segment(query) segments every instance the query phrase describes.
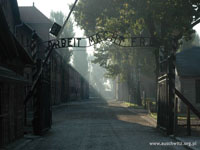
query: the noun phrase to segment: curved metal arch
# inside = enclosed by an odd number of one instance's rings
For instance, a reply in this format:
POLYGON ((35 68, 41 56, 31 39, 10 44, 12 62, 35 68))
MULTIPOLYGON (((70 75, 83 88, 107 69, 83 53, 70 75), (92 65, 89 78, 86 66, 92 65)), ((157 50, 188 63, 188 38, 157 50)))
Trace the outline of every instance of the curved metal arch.
POLYGON ((139 36, 135 37, 125 37, 121 35, 119 35, 113 32, 107 31, 101 31, 88 37, 81 37, 83 38, 77 37, 62 38, 56 39, 51 40, 44 42, 49 44, 48 45, 49 48, 53 46, 53 49, 56 49, 69 47, 84 48, 92 46, 100 43, 104 41, 108 41, 115 44, 116 45, 122 47, 153 47, 152 41, 154 40, 150 37, 143 37, 139 36))

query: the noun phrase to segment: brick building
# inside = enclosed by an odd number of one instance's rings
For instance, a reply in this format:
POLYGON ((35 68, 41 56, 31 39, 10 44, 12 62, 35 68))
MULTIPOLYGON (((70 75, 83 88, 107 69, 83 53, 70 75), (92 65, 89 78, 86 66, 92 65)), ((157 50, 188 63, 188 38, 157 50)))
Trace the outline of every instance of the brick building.
POLYGON ((62 83, 61 85, 62 77, 62 57, 58 52, 54 51, 53 52, 51 58, 51 99, 52 105, 55 105, 60 104, 62 99, 61 98, 61 91, 62 93, 61 89, 62 83))
MULTIPOLYGON (((27 107, 27 114, 26 118, 27 122, 27 126, 32 126, 33 128, 33 132, 40 135, 47 131, 51 126, 51 94, 49 94, 50 90, 51 83, 50 74, 50 63, 48 60, 47 63, 43 66, 43 70, 41 75, 37 83, 37 87, 32 98, 28 101, 26 105, 27 107)), ((47 42, 50 38, 50 36, 49 31, 52 25, 52 22, 33 5, 34 6, 20 7, 19 8, 20 14, 22 21, 34 31, 34 39, 36 47, 36 52, 34 58, 36 63, 35 68, 32 75, 34 81, 37 80, 37 76, 39 72, 48 53, 47 42)))
POLYGON ((89 85, 87 81, 83 78, 79 72, 74 69, 71 65, 66 63, 66 62, 60 54, 56 51, 54 51, 51 58, 51 93, 52 103, 53 105, 67 102, 75 100, 86 99, 90 98, 89 97, 89 85))
POLYGON ((62 59, 61 55, 55 51, 53 53, 50 60, 44 67, 43 71, 38 81, 38 85, 34 94, 26 104, 25 102, 25 98, 29 92, 31 87, 46 56, 47 52, 47 45, 43 42, 49 40, 49 30, 53 23, 34 6, 30 7, 21 7, 19 8, 16 0, 0 0, 0 79, 0 146, 7 144, 23 136, 26 128, 23 126, 30 126, 33 130, 35 134, 40 134, 50 128, 51 124, 51 104, 59 104, 62 102, 67 102, 71 100, 89 98, 88 92, 88 84, 81 76, 81 75, 62 59))
POLYGON ((17 139, 23 136, 24 132, 24 106, 25 88, 30 82, 24 78, 24 69, 28 66, 32 65, 33 62, 29 54, 21 44, 21 40, 16 37, 16 31, 18 27, 22 25, 20 18, 17 2, 16 0, 0 0, 0 50, 1 48, 0 57, 0 146, 4 145, 17 139))

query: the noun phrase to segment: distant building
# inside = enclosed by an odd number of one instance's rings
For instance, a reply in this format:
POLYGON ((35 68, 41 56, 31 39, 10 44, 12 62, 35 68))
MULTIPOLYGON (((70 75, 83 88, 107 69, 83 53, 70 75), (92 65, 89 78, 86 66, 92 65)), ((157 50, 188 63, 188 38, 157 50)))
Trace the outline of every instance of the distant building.
MULTIPOLYGON (((176 87, 199 111, 200 109, 200 47, 193 47, 189 49, 188 49, 176 54, 176 87)), ((186 105, 179 101, 179 110, 182 111, 186 111, 185 106, 186 105)))
POLYGON ((67 102, 75 100, 88 99, 89 97, 89 85, 88 83, 80 73, 74 69, 71 65, 67 64, 61 55, 56 51, 54 51, 52 56, 51 59, 51 101, 53 105, 57 105, 58 104, 67 102))
POLYGON ((26 23, 33 28, 36 32, 37 33, 38 33, 43 41, 48 41, 50 39, 49 30, 52 26, 52 21, 48 18, 33 5, 34 6, 27 6, 21 7, 20 5, 19 9, 21 17, 21 19, 22 19, 24 23, 26 23))
MULTIPOLYGON (((89 95, 85 93, 88 93, 89 89, 88 87, 89 87, 84 79, 81 79, 81 75, 76 71, 68 64, 64 61, 63 56, 56 50, 54 50, 51 55, 49 61, 50 61, 49 65, 50 83, 51 95, 50 93, 51 105, 55 105, 75 99, 79 99, 87 97, 89 97, 89 95)), ((31 6, 19 7, 21 18, 25 24, 31 27, 35 32, 38 36, 38 38, 41 42, 37 45, 38 49, 37 59, 39 59, 44 60, 48 51, 47 48, 47 42, 45 43, 44 42, 49 40, 53 38, 52 37, 49 33, 50 29, 52 26, 53 22, 49 19, 43 14, 33 5, 34 6, 31 6)))
MULTIPOLYGON (((51 38, 50 37, 49 31, 53 24, 50 19, 49 19, 42 13, 33 5, 34 6, 31 6, 19 7, 20 14, 21 18, 21 20, 32 28, 36 33, 39 37, 40 41, 43 42, 47 41, 51 38)), ((39 50, 39 58, 44 59, 45 57, 47 45, 47 43, 43 43, 42 45, 41 43, 37 45, 39 50)))

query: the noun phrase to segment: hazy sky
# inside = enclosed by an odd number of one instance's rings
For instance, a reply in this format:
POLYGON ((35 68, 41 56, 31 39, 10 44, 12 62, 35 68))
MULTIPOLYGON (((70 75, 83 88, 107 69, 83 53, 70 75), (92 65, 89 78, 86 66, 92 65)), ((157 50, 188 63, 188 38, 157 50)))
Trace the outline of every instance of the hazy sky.
MULTIPOLYGON (((32 6, 34 1, 35 8, 36 7, 38 9, 44 14, 48 17, 50 17, 50 14, 51 10, 56 11, 61 11, 67 16, 69 12, 68 4, 72 4, 76 1, 74 0, 16 0, 18 1, 18 5, 21 6, 32 6)), ((76 35, 76 36, 81 37, 79 36, 83 36, 83 30, 82 32, 79 28, 75 27, 74 30, 76 31, 74 31, 76 35)))
MULTIPOLYGON (((68 6, 68 4, 71 4, 75 2, 75 0, 16 0, 18 1, 18 5, 21 6, 29 6, 33 5, 33 1, 34 2, 36 7, 43 13, 48 17, 50 16, 51 9, 52 10, 57 11, 61 11, 66 15, 67 15, 69 11, 68 6)), ((200 24, 196 26, 195 27, 194 29, 200 34, 200 24)), ((80 30, 77 30, 76 36, 77 35, 81 35, 80 30)))
POLYGON ((57 11, 61 11, 65 14, 68 14, 69 10, 68 8, 68 4, 71 4, 75 2, 75 0, 16 0, 18 1, 18 5, 21 6, 32 6, 34 1, 35 6, 43 13, 47 16, 49 17, 50 15, 51 10, 57 11))

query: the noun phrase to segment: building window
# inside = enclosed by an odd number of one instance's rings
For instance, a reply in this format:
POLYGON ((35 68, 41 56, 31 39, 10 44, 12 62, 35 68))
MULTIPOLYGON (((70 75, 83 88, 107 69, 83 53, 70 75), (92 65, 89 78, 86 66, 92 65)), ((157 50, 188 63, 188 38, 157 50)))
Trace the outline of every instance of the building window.
POLYGON ((196 103, 200 103, 200 80, 196 80, 196 103))

